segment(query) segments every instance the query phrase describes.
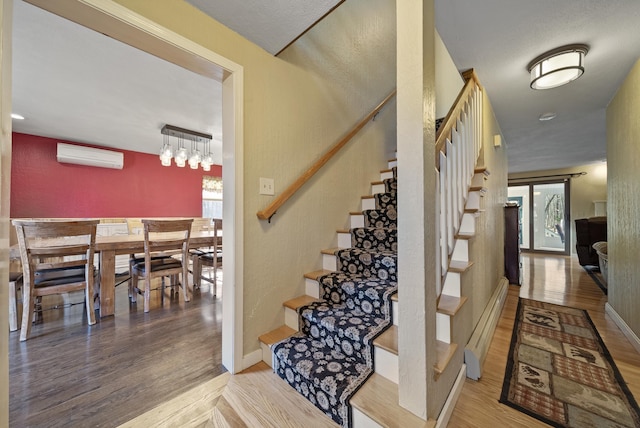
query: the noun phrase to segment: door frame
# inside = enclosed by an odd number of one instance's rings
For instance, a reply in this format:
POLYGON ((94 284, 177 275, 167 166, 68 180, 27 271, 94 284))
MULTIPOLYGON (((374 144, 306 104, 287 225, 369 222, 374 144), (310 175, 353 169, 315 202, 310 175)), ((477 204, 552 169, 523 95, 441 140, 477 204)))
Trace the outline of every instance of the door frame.
POLYGON ((571 178, 562 178, 560 179, 547 180, 519 181, 515 180, 508 183, 508 187, 523 186, 528 186, 529 204, 529 223, 528 227, 529 239, 529 248, 521 248, 521 251, 525 252, 550 254, 571 255, 571 233, 570 198, 571 178), (534 186, 546 184, 558 184, 561 183, 564 185, 564 196, 565 200, 564 217, 564 251, 556 251, 535 249, 535 242, 533 218, 533 214, 534 206, 533 202, 534 194, 534 186))
POLYGON ((225 202, 223 209, 224 227, 223 243, 225 250, 225 277, 223 283, 222 363, 230 373, 242 371, 243 355, 243 194, 243 67, 236 63, 110 0, 25 0, 29 3, 120 41, 195 72, 213 78, 222 83, 223 139, 223 198, 225 202))

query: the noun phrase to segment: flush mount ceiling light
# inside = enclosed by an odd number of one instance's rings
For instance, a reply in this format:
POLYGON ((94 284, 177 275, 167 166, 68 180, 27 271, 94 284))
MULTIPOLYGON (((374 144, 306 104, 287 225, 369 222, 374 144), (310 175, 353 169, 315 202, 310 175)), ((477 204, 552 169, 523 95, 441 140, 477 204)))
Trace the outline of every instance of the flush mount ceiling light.
POLYGON ((565 46, 552 50, 541 55, 530 62, 527 68, 531 76, 530 88, 534 89, 549 89, 564 85, 580 77, 584 72, 584 59, 589 49, 587 45, 579 44, 565 46))
POLYGON ((19 114, 13 113, 11 113, 11 118, 13 119, 20 120, 24 120, 25 118, 25 117, 19 114))

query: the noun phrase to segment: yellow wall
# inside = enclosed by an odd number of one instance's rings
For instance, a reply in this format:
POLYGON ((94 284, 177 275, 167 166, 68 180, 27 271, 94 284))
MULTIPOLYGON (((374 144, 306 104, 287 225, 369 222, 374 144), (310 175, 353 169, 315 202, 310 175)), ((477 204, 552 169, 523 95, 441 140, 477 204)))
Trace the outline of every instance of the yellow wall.
POLYGON ((0 266, 0 313, 0 353, 0 378, 5 379, 0 382, 0 427, 8 427, 9 400, 8 369, 8 302, 8 278, 9 268, 8 264, 9 230, 10 177, 11 163, 11 120, 10 116, 11 88, 11 27, 12 5, 11 0, 0 0, 0 91, 2 95, 0 103, 0 174, 1 179, 0 204, 0 238, 3 242, 0 266))
POLYGON ((607 147, 608 175, 608 300, 610 305, 637 336, 640 336, 640 288, 637 283, 640 276, 640 265, 637 260, 640 249, 640 193, 637 186, 640 180, 640 121, 640 60, 633 68, 607 108, 607 147))
POLYGON ((369 183, 379 177, 378 172, 395 151, 395 103, 391 104, 334 159, 275 215, 271 223, 257 220, 255 214, 271 201, 272 197, 258 195, 259 177, 275 178, 276 195, 292 182, 360 119, 377 105, 395 86, 395 3, 388 0, 355 0, 347 1, 277 58, 205 15, 182 0, 151 2, 144 0, 116 0, 120 4, 190 39, 244 67, 244 225, 244 356, 259 349, 257 336, 284 323, 282 302, 304 292, 303 273, 321 268, 320 249, 336 246, 336 231, 348 225, 348 212, 359 208, 360 196, 369 193, 369 183))
POLYGON ((591 164, 562 169, 509 174, 509 179, 515 179, 525 177, 539 177, 553 175, 558 175, 573 174, 583 172, 588 174, 571 179, 570 190, 570 212, 571 240, 570 247, 572 255, 576 253, 575 224, 575 219, 593 217, 595 214, 595 208, 594 201, 607 200, 607 163, 601 162, 602 163, 591 164))

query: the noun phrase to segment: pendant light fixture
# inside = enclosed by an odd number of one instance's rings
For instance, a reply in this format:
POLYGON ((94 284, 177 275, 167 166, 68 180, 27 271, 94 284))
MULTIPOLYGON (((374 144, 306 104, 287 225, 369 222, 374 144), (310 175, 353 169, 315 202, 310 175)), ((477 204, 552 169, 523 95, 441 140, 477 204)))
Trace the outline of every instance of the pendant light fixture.
POLYGON ((172 158, 178 167, 185 167, 188 162, 191 169, 197 169, 200 163, 205 171, 210 171, 213 160, 210 151, 211 135, 166 124, 161 130, 163 137, 163 143, 159 158, 163 166, 170 166, 172 158), (171 142, 171 137, 177 138, 177 148, 175 151, 171 142), (204 160, 197 144, 202 144, 205 155, 204 160), (185 146, 185 140, 190 141, 190 152, 185 146))

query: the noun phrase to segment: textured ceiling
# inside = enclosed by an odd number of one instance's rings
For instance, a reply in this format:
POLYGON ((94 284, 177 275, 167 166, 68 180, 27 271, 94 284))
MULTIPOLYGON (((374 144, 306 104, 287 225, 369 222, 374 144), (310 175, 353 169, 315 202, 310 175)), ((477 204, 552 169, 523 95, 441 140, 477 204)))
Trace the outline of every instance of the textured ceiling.
POLYGON ((164 124, 169 124, 213 135, 212 149, 216 163, 222 164, 221 91, 220 83, 187 70, 21 1, 14 1, 12 112, 25 116, 27 120, 13 120, 13 131, 108 147, 151 153, 159 153, 162 141, 161 129, 164 124))
POLYGON ((244 0, 240 1, 218 0, 186 0, 207 14, 261 47, 272 54, 276 54, 312 25, 328 11, 341 1, 337 0, 294 1, 290 0, 244 0))
POLYGON ((633 65, 640 56, 640 1, 634 0, 603 1, 599 0, 539 0, 533 1, 513 0, 436 0, 436 27, 459 70, 474 68, 486 89, 505 137, 508 150, 510 173, 568 167, 601 161, 606 158, 606 107, 633 65), (529 88, 529 75, 526 69, 529 62, 540 54, 557 47, 575 43, 585 43, 591 47, 585 59, 585 73, 581 78, 567 85, 553 89, 536 91, 529 88), (556 112, 557 118, 543 123, 537 117, 546 112, 556 112))
MULTIPOLYGON (((510 173, 569 167, 603 160, 606 156, 605 110, 616 90, 640 55, 640 0, 535 0, 435 0, 436 26, 458 69, 475 68, 488 93, 508 147, 510 173), (530 90, 526 66, 535 57, 548 50, 571 43, 585 43, 591 47, 585 61, 585 75, 564 87, 541 91, 530 90), (539 114, 553 111, 558 115, 553 121, 539 122, 539 114)), ((192 73, 17 0, 15 6, 14 39, 13 110, 27 116, 27 121, 13 121, 15 131, 157 154, 160 143, 160 129, 165 123, 213 134, 220 154, 220 86, 216 82, 192 73)), ((339 2, 326 0, 310 2, 288 0, 258 1, 186 0, 271 53, 276 53, 339 2)))

